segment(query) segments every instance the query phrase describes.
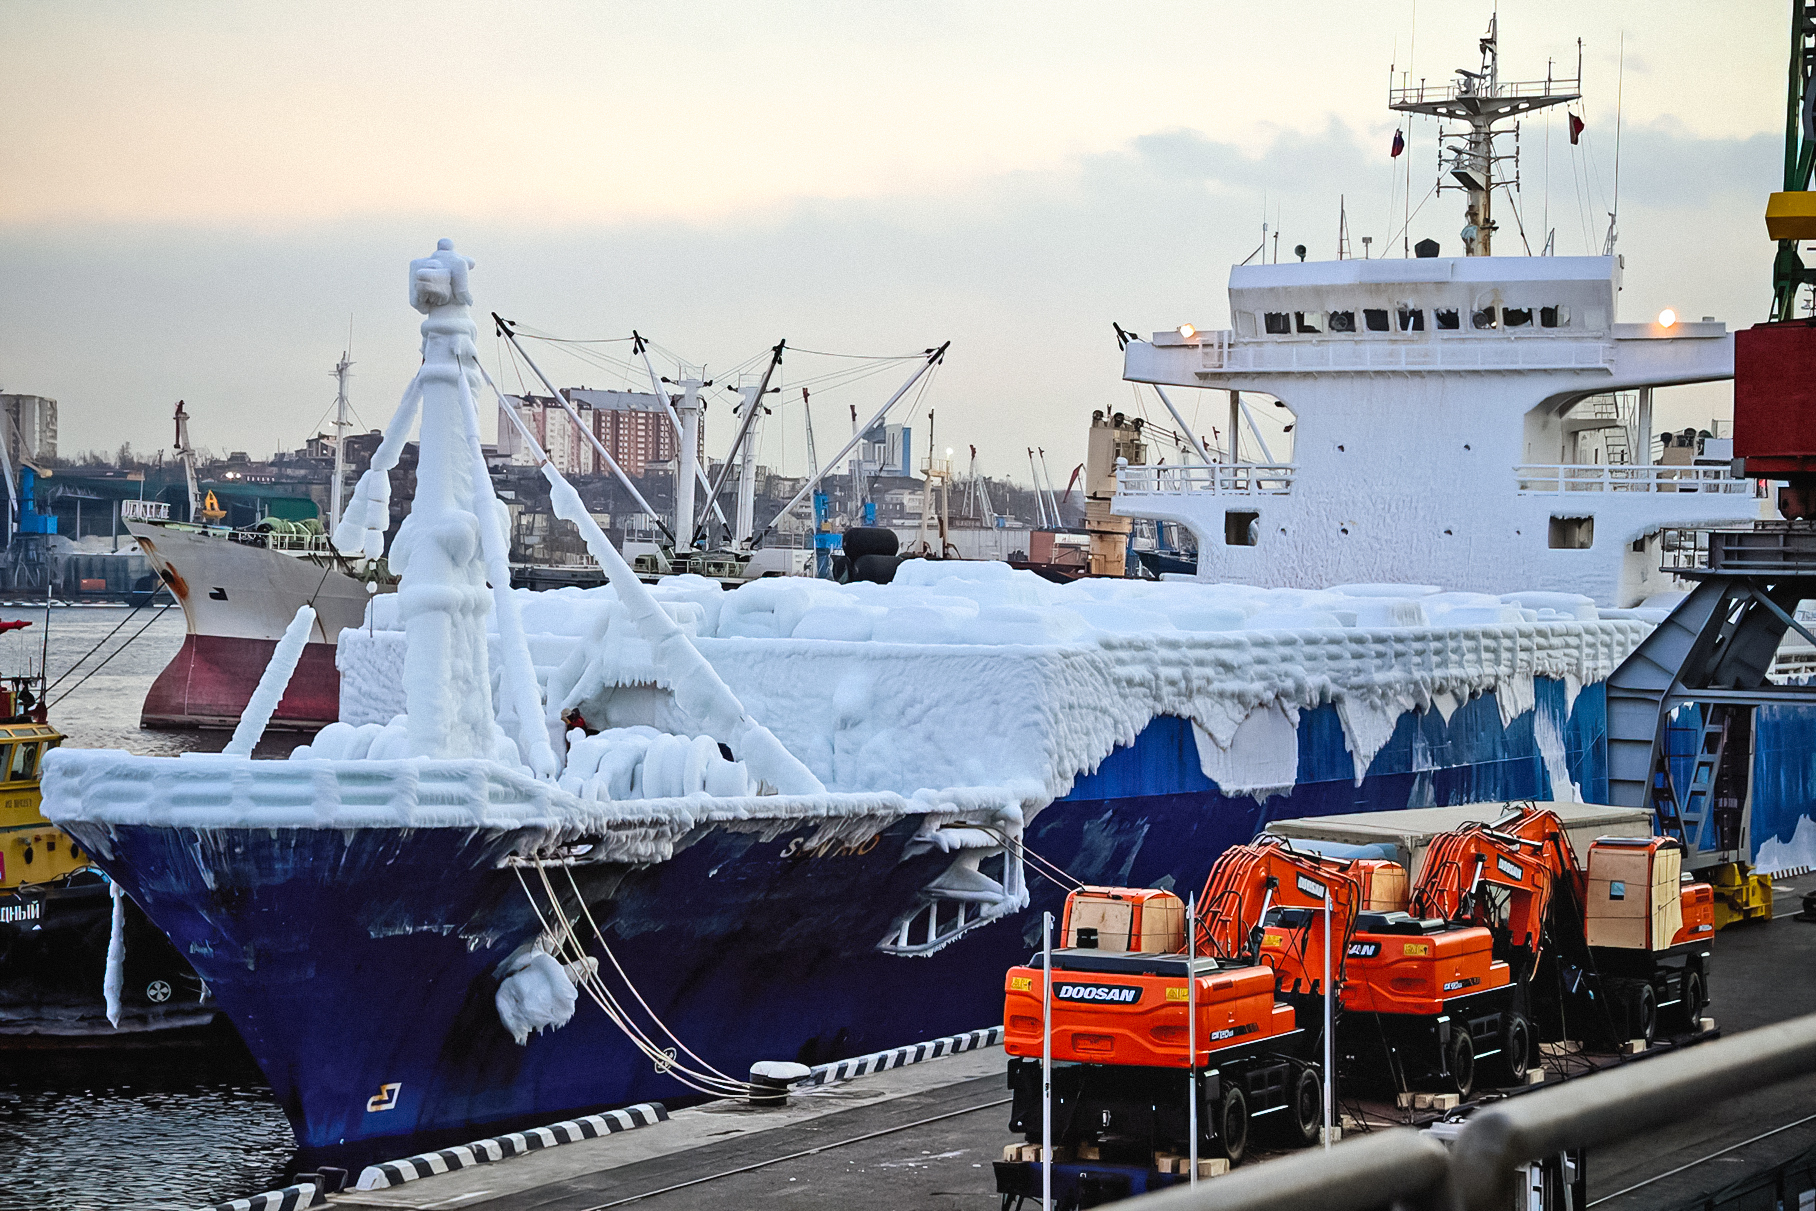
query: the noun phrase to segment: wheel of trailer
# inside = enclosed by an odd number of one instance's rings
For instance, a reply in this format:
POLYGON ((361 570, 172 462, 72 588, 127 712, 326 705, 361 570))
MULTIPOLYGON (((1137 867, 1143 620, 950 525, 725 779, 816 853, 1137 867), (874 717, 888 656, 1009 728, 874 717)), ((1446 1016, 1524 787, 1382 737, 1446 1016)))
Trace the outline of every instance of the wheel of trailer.
POLYGON ((1627 1000, 1630 1039, 1644 1039, 1648 1047, 1656 1034, 1658 1014, 1656 996, 1650 982, 1635 982, 1627 1000))
POLYGON ((1685 1029, 1692 1031, 1697 1030, 1703 1011, 1707 1005, 1707 996, 1704 978, 1700 970, 1690 969, 1684 974, 1680 993, 1678 1014, 1685 1029))
POLYGON ((1531 1048, 1531 1027, 1525 1018, 1517 1013, 1509 1012, 1503 1016, 1500 1040, 1500 1053, 1496 1069, 1506 1085, 1517 1086, 1526 1084, 1531 1048))
POLYGON ((1296 1145, 1309 1145, 1319 1142, 1323 1116, 1323 1088, 1319 1072, 1309 1067, 1300 1070, 1292 1088, 1287 1134, 1290 1142, 1296 1145))
POLYGON ((1217 1112, 1217 1129, 1219 1140, 1232 1168, 1239 1165, 1246 1153, 1249 1136, 1250 1121, 1246 1096, 1240 1088, 1230 1085, 1225 1087, 1217 1112))
POLYGON ((1467 1100, 1472 1092, 1475 1073, 1475 1059, 1472 1041, 1466 1028, 1453 1030, 1445 1055, 1448 1078, 1454 1090, 1463 1099, 1467 1100))

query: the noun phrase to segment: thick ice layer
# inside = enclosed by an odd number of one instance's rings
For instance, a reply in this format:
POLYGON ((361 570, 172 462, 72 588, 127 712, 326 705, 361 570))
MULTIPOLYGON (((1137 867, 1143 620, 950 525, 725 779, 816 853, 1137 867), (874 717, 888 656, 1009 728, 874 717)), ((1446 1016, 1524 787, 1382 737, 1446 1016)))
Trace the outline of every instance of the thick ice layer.
POLYGON ((531 1034, 564 1026, 572 1018, 578 999, 577 989, 560 963, 544 951, 533 949, 506 961, 499 972, 501 983, 495 995, 495 1003, 501 1023, 519 1045, 524 1045, 531 1034))
MULTIPOLYGON (((215 829, 242 828, 414 828, 467 827, 542 833, 524 843, 537 849, 579 840, 593 845, 589 860, 665 862, 691 830, 709 823, 779 831, 810 820, 820 825, 815 844, 870 836, 903 816, 923 816, 929 829, 962 819, 1018 833, 1026 799, 996 788, 956 788, 904 796, 892 793, 713 796, 707 793, 621 802, 587 800, 494 761, 411 758, 330 760, 311 756, 284 761, 258 761, 214 755, 143 757, 112 750, 54 749, 43 763, 44 813, 55 823, 215 829)), ((111 855, 105 831, 88 830, 85 843, 104 857, 111 855)))
MULTIPOLYGON (((653 594, 749 710, 832 789, 910 791, 929 785, 1033 785, 1057 796, 1158 715, 1188 717, 1198 725, 1204 771, 1227 790, 1258 791, 1292 785, 1298 712, 1328 702, 1336 704, 1360 776, 1408 709, 1451 711, 1474 695, 1494 689, 1506 721, 1532 707, 1534 676, 1557 678, 1574 687, 1604 679, 1651 628, 1644 620, 1600 618, 1590 599, 1563 594, 1444 593, 1430 586, 1353 585, 1331 590, 1290 590, 1175 582, 1081 581, 1063 587, 999 563, 910 561, 889 586, 772 577, 726 592, 700 577, 667 577, 653 594)), ((533 659, 554 707, 579 710, 592 726, 690 732, 650 654, 610 588, 517 594, 533 659)), ((387 721, 397 713, 401 639, 392 601, 376 599, 369 629, 341 633, 342 719, 359 725, 387 721)))

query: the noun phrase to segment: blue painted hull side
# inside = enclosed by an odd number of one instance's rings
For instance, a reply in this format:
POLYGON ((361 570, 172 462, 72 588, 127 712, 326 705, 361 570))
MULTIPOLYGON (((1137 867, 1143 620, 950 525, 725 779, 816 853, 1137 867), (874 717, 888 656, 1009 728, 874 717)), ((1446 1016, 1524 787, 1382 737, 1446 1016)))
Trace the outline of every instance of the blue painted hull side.
MULTIPOLYGON (((497 864, 517 844, 513 834, 464 830, 197 830, 115 826, 108 867, 197 967, 259 1061, 306 1149, 434 1135, 683 1093, 673 1078, 657 1073, 585 999, 569 1025, 516 1046, 497 1021, 495 967, 540 930, 515 873, 497 864), (368 1110, 367 1102, 387 1083, 401 1086, 391 1109, 368 1110)), ((992 1024, 1000 1018, 1002 973, 1036 942, 1041 911, 1060 908, 1065 889, 1030 872, 1031 911, 981 928, 929 958, 892 958, 874 949, 951 858, 907 848, 917 821, 896 823, 864 852, 784 853, 811 825, 768 840, 720 828, 703 829, 669 861, 650 868, 575 867, 579 887, 630 979, 676 1035, 733 1077, 761 1058, 817 1062, 992 1024)), ((1551 795, 1529 714, 1502 729, 1494 700, 1484 697, 1461 707, 1447 724, 1433 713, 1406 715, 1359 787, 1332 708, 1307 712, 1300 725, 1301 780, 1289 796, 1226 798, 1201 772, 1189 722, 1159 718, 1029 824, 1028 845, 1084 882, 1198 886, 1216 855, 1276 818, 1551 795)), ((1596 686, 1580 694, 1563 731, 1572 778, 1588 793, 1605 784, 1602 695, 1596 686)), ((1562 714, 1562 685, 1540 683, 1540 707, 1562 714)))
MULTIPOLYGON (((1794 706, 1763 706, 1754 712, 1749 817, 1752 858, 1767 841, 1791 842, 1803 818, 1816 816, 1816 710, 1794 706)), ((1690 783, 1700 738, 1701 712, 1697 707, 1680 710, 1666 725, 1665 748, 1673 783, 1681 798, 1690 783)), ((1706 848, 1714 849, 1718 841, 1710 824, 1699 842, 1706 848)))
POLYGON ((1796 707, 1770 706, 1756 710, 1751 811, 1751 839, 1755 851, 1768 840, 1791 841, 1802 818, 1816 816, 1816 710, 1796 707))

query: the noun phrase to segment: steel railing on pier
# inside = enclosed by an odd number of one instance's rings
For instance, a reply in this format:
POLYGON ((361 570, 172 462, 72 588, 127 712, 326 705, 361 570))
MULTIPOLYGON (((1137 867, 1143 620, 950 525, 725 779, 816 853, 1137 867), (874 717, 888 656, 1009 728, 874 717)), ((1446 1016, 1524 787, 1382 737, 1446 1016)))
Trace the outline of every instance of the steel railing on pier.
POLYGON ((1123 1203, 1133 1211, 1360 1211, 1391 1205, 1440 1211, 1501 1211, 1514 1205, 1516 1168, 1563 1152, 1612 1144, 1672 1124, 1717 1102, 1758 1092, 1760 1088, 1816 1072, 1816 1014, 1601 1072, 1481 1107, 1470 1116, 1449 1148, 1421 1130, 1398 1128, 1236 1172, 1193 1187, 1181 1186, 1123 1203))

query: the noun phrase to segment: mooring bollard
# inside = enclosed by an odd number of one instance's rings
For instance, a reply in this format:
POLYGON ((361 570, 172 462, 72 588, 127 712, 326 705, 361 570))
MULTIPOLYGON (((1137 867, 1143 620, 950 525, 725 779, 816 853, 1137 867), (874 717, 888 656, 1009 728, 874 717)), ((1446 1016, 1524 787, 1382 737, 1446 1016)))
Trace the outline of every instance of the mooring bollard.
POLYGON ((809 1076, 812 1072, 808 1066, 792 1062, 764 1061, 753 1065, 750 1070, 750 1084, 749 1103, 752 1107, 771 1108, 787 1106, 790 1085, 809 1076))

